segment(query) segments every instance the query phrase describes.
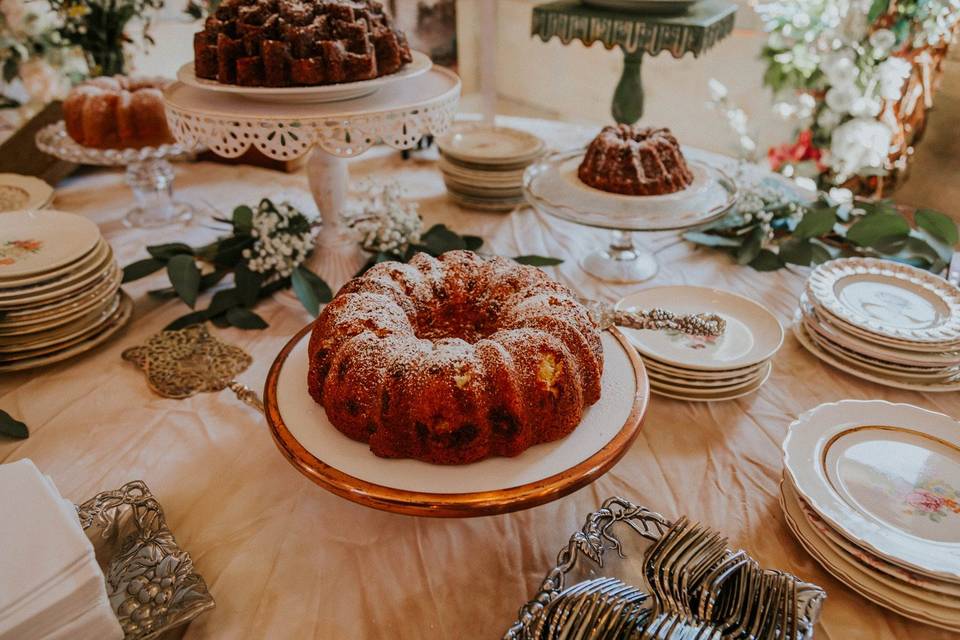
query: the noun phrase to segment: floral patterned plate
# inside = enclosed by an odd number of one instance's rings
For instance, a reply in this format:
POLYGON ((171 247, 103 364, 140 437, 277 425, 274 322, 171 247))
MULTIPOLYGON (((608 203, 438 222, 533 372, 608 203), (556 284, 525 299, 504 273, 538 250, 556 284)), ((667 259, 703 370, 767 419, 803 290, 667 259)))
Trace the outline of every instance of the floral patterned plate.
POLYGON ((706 312, 720 314, 727 322, 726 330, 721 337, 691 336, 677 332, 623 329, 632 344, 643 356, 652 358, 671 366, 702 371, 718 371, 742 368, 769 360, 783 344, 784 331, 777 318, 761 305, 745 297, 714 288, 687 286, 665 286, 641 290, 624 298, 616 304, 618 309, 627 310, 636 308, 647 309, 662 307, 679 314, 706 312))
POLYGON ((960 424, 951 417, 905 404, 871 401, 846 400, 822 405, 800 416, 791 426, 783 445, 785 472, 806 503, 829 524, 852 542, 891 562, 943 580, 960 583, 960 424))
POLYGON ((960 631, 960 609, 944 605, 948 602, 955 602, 956 598, 917 589, 904 582, 899 582, 881 573, 873 571, 839 549, 827 543, 807 519, 800 505, 801 499, 785 477, 781 487, 781 504, 788 527, 808 553, 812 556, 830 573, 847 586, 866 598, 905 617, 950 630, 960 631))
POLYGON ((0 288, 20 286, 25 279, 50 271, 78 260, 94 249, 102 237, 96 224, 86 218, 75 214, 52 210, 35 210, 4 214, 0 226, 0 288))

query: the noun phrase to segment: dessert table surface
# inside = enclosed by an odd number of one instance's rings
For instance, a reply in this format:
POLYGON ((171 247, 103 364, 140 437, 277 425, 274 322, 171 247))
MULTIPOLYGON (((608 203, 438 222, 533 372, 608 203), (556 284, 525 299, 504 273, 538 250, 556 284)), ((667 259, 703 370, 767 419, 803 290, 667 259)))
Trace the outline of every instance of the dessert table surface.
MULTIPOLYGON (((77 359, 32 372, 0 375, 0 407, 29 424, 31 437, 23 441, 0 440, 0 464, 28 457, 75 503, 134 479, 143 479, 163 505, 171 528, 207 582, 218 606, 189 625, 185 638, 499 638, 535 589, 569 536, 606 497, 617 494, 673 519, 684 514, 723 532, 766 567, 784 569, 824 587, 829 594, 816 637, 835 640, 947 639, 951 634, 900 617, 874 605, 833 579, 802 549, 787 528, 778 502, 782 441, 791 420, 817 404, 844 399, 887 399, 960 416, 960 394, 924 394, 880 387, 833 369, 808 354, 789 333, 774 363, 773 377, 756 393, 734 401, 696 404, 652 396, 642 431, 626 456, 600 480, 556 502, 514 514, 470 519, 432 519, 395 515, 365 508, 327 493, 294 470, 276 449, 263 417, 225 392, 176 401, 153 396, 140 373, 119 357, 123 349, 140 343, 186 311, 180 302, 151 299, 146 292, 164 285, 166 276, 158 274, 124 287, 137 303, 131 324, 110 342, 77 359)), ((416 201, 427 224, 443 221, 456 231, 484 236, 491 250, 503 255, 544 254, 568 259, 551 272, 581 294, 611 302, 641 287, 674 284, 710 285, 740 293, 763 304, 789 327, 808 269, 761 273, 736 265, 722 253, 692 247, 670 232, 644 237, 662 263, 656 278, 640 285, 609 285, 582 273, 575 259, 606 239, 606 234, 522 209, 509 215, 470 212, 447 201, 434 158, 428 152, 403 161, 395 150, 376 148, 350 163, 354 180, 397 178, 416 201)), ((177 240, 197 244, 217 236, 216 225, 202 219, 187 227, 154 230, 126 229, 121 222, 130 201, 121 170, 95 170, 69 179, 58 188, 54 207, 83 214, 97 222, 123 265, 145 256, 145 245, 177 240)), ((304 176, 211 162, 177 166, 178 198, 224 213, 265 196, 288 197, 297 204, 312 208, 304 176)), ((217 330, 220 336, 250 352, 255 361, 239 380, 260 390, 270 364, 285 342, 310 319, 306 312, 270 299, 256 309, 271 325, 263 331, 217 330)), ((588 141, 596 130, 536 120, 505 119, 506 123, 536 132, 557 149, 588 141)))

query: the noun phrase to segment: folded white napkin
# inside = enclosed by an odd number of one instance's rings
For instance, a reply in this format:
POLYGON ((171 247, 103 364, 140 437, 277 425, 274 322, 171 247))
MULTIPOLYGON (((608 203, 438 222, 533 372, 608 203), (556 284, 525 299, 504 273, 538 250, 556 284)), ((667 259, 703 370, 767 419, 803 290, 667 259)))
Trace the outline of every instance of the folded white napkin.
POLYGON ((61 497, 50 479, 42 474, 29 459, 0 466, 0 605, 0 640, 25 640, 67 637, 111 640, 122 638, 123 634, 107 600, 103 575, 97 564, 92 545, 82 530, 74 506, 61 497), (68 627, 71 635, 61 635, 61 631, 68 627))

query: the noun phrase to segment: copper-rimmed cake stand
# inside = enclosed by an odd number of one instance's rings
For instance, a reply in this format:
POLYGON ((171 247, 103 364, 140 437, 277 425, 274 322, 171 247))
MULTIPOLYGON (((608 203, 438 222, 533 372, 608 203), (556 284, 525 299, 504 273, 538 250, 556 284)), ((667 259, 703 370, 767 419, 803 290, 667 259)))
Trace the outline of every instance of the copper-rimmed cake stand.
POLYGON ((168 120, 176 139, 185 143, 198 143, 225 157, 239 157, 252 146, 271 158, 284 161, 295 159, 309 153, 307 172, 309 186, 323 221, 323 227, 308 266, 335 290, 355 274, 365 260, 358 243, 351 235, 343 215, 349 191, 348 158, 358 156, 375 144, 382 143, 398 149, 411 149, 427 134, 440 135, 450 126, 459 101, 461 84, 459 78, 449 70, 434 67, 414 77, 403 77, 360 97, 330 102, 273 102, 220 92, 179 82, 172 83, 164 91, 168 120))
POLYGON ((498 514, 529 508, 560 498, 592 482, 609 470, 627 451, 640 430, 649 399, 649 385, 644 365, 623 334, 614 329, 603 334, 605 360, 601 399, 586 411, 582 422, 571 434, 557 441, 533 446, 514 458, 491 458, 469 465, 436 465, 418 461, 377 458, 364 443, 353 441, 335 429, 320 406, 308 395, 306 384, 308 334, 312 326, 307 326, 295 335, 280 352, 268 373, 264 394, 265 413, 275 442, 288 461, 305 476, 330 492, 364 506, 407 515, 442 517, 466 517, 498 514))

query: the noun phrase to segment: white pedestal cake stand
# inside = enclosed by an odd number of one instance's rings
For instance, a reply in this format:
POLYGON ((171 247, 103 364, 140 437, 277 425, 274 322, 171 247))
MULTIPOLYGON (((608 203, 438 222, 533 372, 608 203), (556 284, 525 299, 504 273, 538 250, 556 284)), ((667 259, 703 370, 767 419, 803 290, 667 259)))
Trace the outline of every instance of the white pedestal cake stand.
POLYGON ((457 75, 443 68, 434 68, 421 75, 398 82, 362 97, 336 102, 310 103, 287 103, 267 102, 191 87, 179 82, 173 83, 164 92, 169 122, 177 140, 185 144, 202 144, 221 156, 238 157, 253 146, 272 159, 291 160, 310 152, 307 167, 308 182, 324 223, 308 266, 325 280, 335 291, 361 268, 365 258, 356 240, 350 236, 343 214, 349 191, 348 159, 359 155, 378 142, 400 149, 413 148, 424 135, 443 133, 450 125, 459 101, 461 84, 457 75))

